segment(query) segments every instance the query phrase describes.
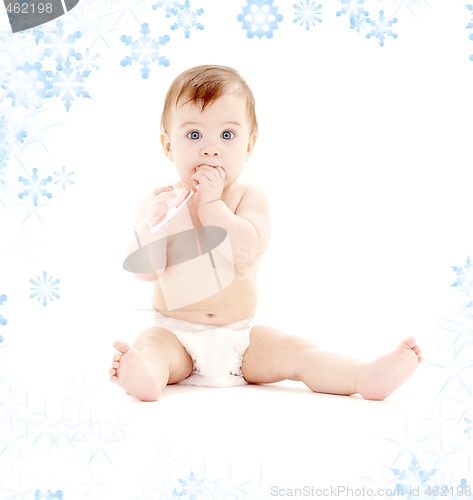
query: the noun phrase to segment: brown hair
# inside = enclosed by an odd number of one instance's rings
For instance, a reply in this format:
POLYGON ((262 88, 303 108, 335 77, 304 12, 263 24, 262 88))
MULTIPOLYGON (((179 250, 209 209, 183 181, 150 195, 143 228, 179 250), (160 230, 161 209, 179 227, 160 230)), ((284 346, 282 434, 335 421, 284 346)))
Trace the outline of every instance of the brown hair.
POLYGON ((257 121, 255 111, 255 102, 253 94, 248 85, 237 71, 232 68, 224 66, 201 65, 189 69, 177 76, 170 86, 166 96, 161 121, 161 128, 164 133, 166 130, 170 112, 173 106, 177 107, 182 100, 184 104, 190 102, 200 105, 202 111, 223 95, 233 93, 238 94, 245 98, 247 102, 247 113, 251 128, 250 135, 255 141, 257 136, 257 121))

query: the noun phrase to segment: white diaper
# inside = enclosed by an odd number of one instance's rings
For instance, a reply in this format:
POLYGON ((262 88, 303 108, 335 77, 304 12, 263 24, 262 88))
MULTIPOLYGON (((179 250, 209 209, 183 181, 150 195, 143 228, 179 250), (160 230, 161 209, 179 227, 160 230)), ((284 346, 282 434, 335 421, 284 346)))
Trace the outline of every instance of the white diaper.
POLYGON ((224 326, 217 326, 197 324, 164 316, 155 311, 155 325, 167 329, 175 335, 192 358, 193 362, 192 374, 180 383, 199 386, 222 387, 234 386, 248 384, 241 373, 241 367, 243 355, 249 344, 251 327, 250 320, 246 320, 224 326))

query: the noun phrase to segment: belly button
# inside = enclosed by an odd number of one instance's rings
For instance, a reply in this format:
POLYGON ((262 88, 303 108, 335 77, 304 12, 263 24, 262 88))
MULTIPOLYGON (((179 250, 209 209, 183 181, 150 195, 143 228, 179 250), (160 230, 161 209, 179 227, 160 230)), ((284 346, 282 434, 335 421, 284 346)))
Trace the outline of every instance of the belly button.
POLYGON ((216 315, 213 313, 207 313, 207 317, 210 318, 212 318, 216 315))

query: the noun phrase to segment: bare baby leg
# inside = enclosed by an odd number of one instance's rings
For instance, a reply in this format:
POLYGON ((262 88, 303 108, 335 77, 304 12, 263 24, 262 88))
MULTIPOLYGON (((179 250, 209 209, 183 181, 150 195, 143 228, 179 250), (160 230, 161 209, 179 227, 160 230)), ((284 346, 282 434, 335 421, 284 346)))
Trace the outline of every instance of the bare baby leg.
POLYGON ((422 358, 420 350, 413 338, 406 339, 396 349, 372 362, 364 363, 343 355, 322 351, 303 338, 287 335, 273 328, 262 326, 252 328, 250 345, 244 355, 242 369, 245 379, 251 383, 269 383, 284 380, 302 381, 314 392, 343 395, 360 394, 366 399, 381 400, 386 398, 413 374, 422 358))
POLYGON ((150 328, 141 334, 133 347, 122 341, 116 341, 113 345, 119 352, 114 355, 112 365, 109 371, 111 380, 117 383, 133 396, 142 401, 156 401, 160 398, 162 391, 166 385, 176 383, 188 377, 192 370, 192 360, 175 336, 167 330, 160 328, 150 328))

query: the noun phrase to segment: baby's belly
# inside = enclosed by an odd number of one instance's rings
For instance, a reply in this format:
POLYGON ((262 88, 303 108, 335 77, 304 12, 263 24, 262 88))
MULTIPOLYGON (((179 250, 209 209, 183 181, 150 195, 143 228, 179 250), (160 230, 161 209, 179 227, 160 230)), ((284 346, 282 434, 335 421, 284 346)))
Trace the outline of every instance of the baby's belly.
MULTIPOLYGON (((231 284, 217 293, 210 296, 202 300, 173 309, 169 308, 165 300, 166 294, 160 284, 159 279, 155 283, 152 305, 155 309, 163 315, 194 323, 214 325, 225 325, 253 317, 256 311, 257 299, 256 280, 254 276, 242 278, 238 275, 231 284)), ((199 286, 199 283, 194 283, 189 286, 199 286)))

